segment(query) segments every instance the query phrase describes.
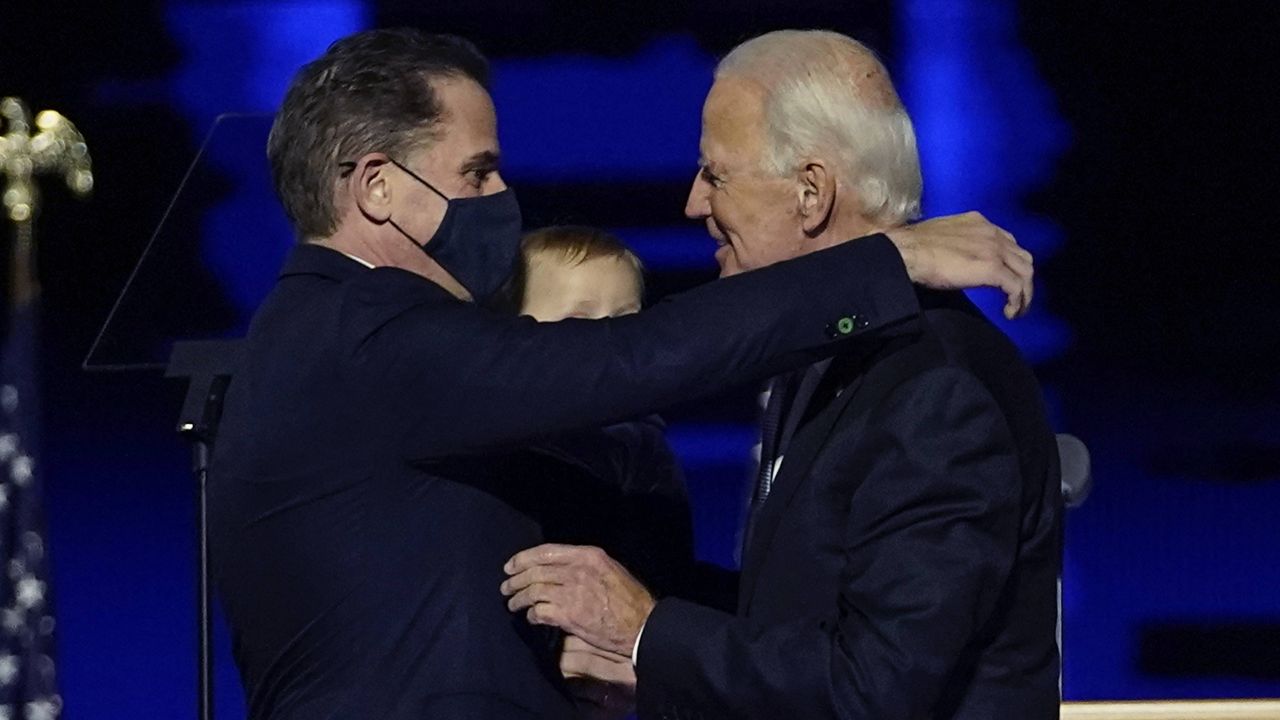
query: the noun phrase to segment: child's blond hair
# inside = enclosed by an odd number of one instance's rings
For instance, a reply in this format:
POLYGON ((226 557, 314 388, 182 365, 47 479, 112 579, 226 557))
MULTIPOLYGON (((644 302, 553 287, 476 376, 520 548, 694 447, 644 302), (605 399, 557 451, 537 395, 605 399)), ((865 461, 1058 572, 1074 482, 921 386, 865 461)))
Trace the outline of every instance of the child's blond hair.
POLYGON ((506 288, 504 304, 516 312, 523 304, 529 268, 537 261, 552 259, 573 266, 598 258, 614 258, 622 261, 632 268, 641 297, 644 293, 644 267, 639 258, 619 238, 599 228, 575 225, 556 225, 528 232, 522 240, 520 261, 516 273, 506 288))

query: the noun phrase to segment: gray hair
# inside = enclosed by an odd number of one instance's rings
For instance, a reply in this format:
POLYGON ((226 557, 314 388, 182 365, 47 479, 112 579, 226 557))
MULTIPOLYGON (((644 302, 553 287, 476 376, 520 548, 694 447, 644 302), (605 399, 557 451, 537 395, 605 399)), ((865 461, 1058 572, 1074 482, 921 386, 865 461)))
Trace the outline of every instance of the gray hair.
POLYGON ((856 186, 867 217, 898 223, 920 217, 922 180, 914 130, 910 119, 888 80, 888 74, 869 47, 836 32, 813 30, 783 30, 765 34, 738 45, 717 66, 715 77, 736 76, 758 81, 765 89, 766 169, 780 176, 793 171, 805 156, 820 154, 835 161, 837 176, 856 186), (872 78, 879 71, 884 82, 860 82, 872 78), (858 77, 859 64, 873 68, 858 77))

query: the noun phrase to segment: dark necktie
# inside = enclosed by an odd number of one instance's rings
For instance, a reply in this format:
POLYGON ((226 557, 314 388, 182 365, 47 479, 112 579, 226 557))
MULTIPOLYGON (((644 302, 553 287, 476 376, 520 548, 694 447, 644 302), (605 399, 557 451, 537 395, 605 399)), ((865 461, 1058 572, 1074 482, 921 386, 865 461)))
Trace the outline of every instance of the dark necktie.
POLYGON ((802 375, 800 370, 775 377, 770 386, 769 396, 761 422, 761 450, 757 476, 751 503, 752 512, 761 504, 771 488, 772 482, 772 469, 778 455, 779 436, 782 429, 786 413, 802 375))
POLYGON ((798 383, 800 371, 779 375, 773 378, 769 386, 769 392, 761 422, 761 447, 756 480, 752 489, 742 539, 739 547, 741 552, 749 546, 759 508, 771 487, 771 470, 777 454, 778 436, 783 423, 784 408, 789 404, 790 397, 798 383))
POLYGON ((769 431, 773 438, 767 453, 762 439, 761 472, 757 479, 757 484, 753 507, 763 504, 771 491, 776 474, 774 466, 787 451, 792 438, 806 416, 812 401, 831 363, 828 359, 789 375, 783 391, 785 393, 776 407, 772 401, 773 397, 771 392, 770 406, 766 408, 766 417, 762 424, 762 433, 765 429, 765 422, 769 420, 769 409, 776 409, 778 415, 772 419, 775 426, 769 431), (765 463, 766 456, 769 461, 765 463))

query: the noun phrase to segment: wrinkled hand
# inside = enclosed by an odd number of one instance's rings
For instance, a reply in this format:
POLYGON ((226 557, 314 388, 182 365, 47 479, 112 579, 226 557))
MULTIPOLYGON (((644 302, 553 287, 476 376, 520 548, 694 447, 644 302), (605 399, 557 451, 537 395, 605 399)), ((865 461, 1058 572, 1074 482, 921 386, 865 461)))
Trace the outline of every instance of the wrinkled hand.
POLYGON ((1030 306, 1033 290, 1033 260, 1031 254, 1019 246, 1011 234, 991 223, 979 213, 970 212, 959 215, 944 216, 885 232, 901 253, 909 276, 916 283, 941 290, 964 289, 984 286, 1000 288, 1008 298, 1003 313, 1010 319, 1024 315, 1030 306))
POLYGON ((635 701, 635 674, 629 658, 598 649, 579 638, 566 635, 560 662, 560 669, 568 683, 570 693, 574 698, 578 708, 580 717, 592 720, 611 720, 623 718, 631 711, 635 701))
POLYGON ((600 649, 629 658, 640 630, 656 602, 646 589, 619 564, 597 547, 544 544, 517 554, 506 563, 504 570, 510 577, 501 584, 501 592, 509 598, 507 607, 514 612, 527 609, 527 618, 530 623, 556 626, 600 649))
POLYGON ((630 690, 635 690, 636 678, 629 654, 623 655, 602 650, 573 635, 566 635, 560 659, 560 669, 565 679, 578 678, 598 680, 630 690))

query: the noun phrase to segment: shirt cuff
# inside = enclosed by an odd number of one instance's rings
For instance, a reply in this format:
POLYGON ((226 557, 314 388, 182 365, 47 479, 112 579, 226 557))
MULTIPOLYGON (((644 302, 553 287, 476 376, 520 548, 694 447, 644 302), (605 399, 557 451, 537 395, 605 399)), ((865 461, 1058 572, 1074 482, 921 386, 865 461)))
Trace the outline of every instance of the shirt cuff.
POLYGON ((633 667, 633 669, 638 666, 638 651, 645 627, 647 624, 647 618, 645 622, 641 627, 639 631, 631 653, 631 660, 633 667))

